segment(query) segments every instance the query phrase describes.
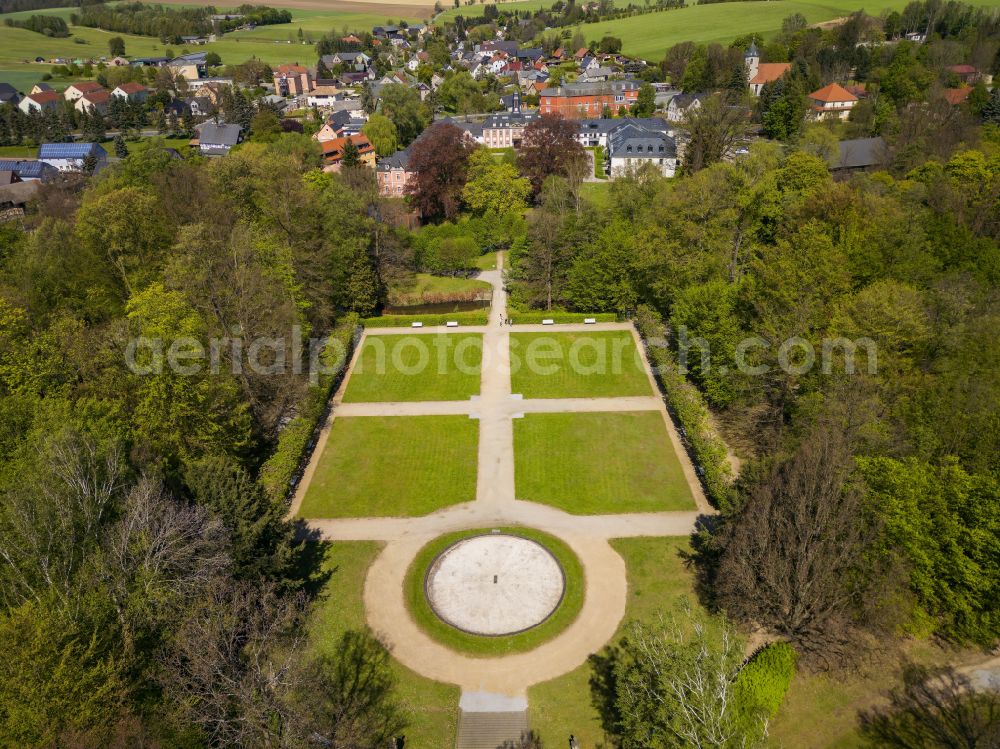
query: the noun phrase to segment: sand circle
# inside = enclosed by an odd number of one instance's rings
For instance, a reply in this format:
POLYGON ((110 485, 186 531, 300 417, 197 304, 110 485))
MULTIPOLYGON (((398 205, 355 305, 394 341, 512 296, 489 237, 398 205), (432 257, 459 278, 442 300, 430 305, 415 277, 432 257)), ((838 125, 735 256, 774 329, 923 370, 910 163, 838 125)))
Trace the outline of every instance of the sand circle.
POLYGON ((425 593, 432 609, 443 621, 464 632, 488 636, 510 635, 530 629, 544 622, 559 606, 565 589, 565 580, 562 568, 554 556, 539 542, 513 535, 496 533, 463 539, 445 549, 429 567, 425 579, 425 593))

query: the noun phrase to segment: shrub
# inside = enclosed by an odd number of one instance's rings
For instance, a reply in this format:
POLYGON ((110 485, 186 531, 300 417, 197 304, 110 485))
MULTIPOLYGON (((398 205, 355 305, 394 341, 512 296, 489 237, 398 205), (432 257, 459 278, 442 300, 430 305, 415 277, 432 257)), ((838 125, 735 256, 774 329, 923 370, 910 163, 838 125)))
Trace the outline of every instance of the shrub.
POLYGON ((410 327, 413 322, 420 322, 425 326, 440 326, 449 321, 455 321, 462 325, 486 325, 488 321, 489 310, 484 309, 472 311, 437 314, 389 315, 367 318, 362 321, 365 328, 410 327))
POLYGON ((275 450, 261 468, 260 481, 268 495, 273 501, 284 501, 294 489, 314 441, 315 435, 322 424, 330 397, 344 376, 352 352, 359 323, 357 315, 349 314, 340 321, 331 333, 320 356, 325 370, 336 369, 330 374, 318 374, 318 381, 310 386, 296 416, 290 420, 280 434, 275 450), (344 361, 336 361, 343 355, 344 361))
POLYGON ((539 324, 546 319, 552 319, 556 324, 581 323, 588 318, 593 318, 598 322, 613 322, 617 321, 616 313, 595 313, 552 311, 527 311, 523 312, 513 311, 509 314, 515 324, 539 324))
POLYGON ((749 736, 762 736, 767 724, 777 712, 785 696, 795 672, 796 654, 792 646, 782 641, 768 645, 757 651, 741 669, 736 680, 734 692, 738 717, 741 725, 749 736))
POLYGON ((664 346, 656 344, 664 337, 664 328, 662 319, 656 311, 642 304, 637 311, 635 324, 645 344, 646 352, 653 367, 656 378, 666 398, 668 408, 679 425, 682 437, 701 477, 706 494, 711 502, 719 509, 725 509, 729 503, 732 474, 725 445, 708 425, 708 410, 701 393, 678 368, 669 350, 664 346))

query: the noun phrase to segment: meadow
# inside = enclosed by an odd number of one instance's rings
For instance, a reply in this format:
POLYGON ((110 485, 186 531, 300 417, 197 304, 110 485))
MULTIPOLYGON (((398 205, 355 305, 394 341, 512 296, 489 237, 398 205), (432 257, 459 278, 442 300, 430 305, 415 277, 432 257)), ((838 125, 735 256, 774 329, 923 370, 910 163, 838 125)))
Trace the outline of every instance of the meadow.
MULTIPOLYGON (((254 30, 233 32, 212 43, 188 48, 181 45, 164 45, 158 38, 117 33, 77 26, 70 26, 71 37, 52 38, 27 30, 1 25, 4 18, 25 18, 34 14, 57 15, 69 22, 73 7, 20 12, 0 15, 0 81, 8 82, 22 92, 51 72, 52 64, 31 62, 36 58, 97 59, 108 56, 108 39, 118 35, 125 41, 126 53, 130 57, 164 56, 168 48, 176 54, 195 51, 216 52, 225 64, 237 64, 254 57, 272 65, 295 62, 312 65, 316 57, 314 42, 329 32, 364 31, 381 24, 427 20, 426 7, 414 5, 405 16, 398 14, 405 6, 375 4, 347 4, 322 10, 293 9, 292 23, 258 27, 254 30), (298 29, 303 31, 307 44, 298 40, 298 29)), ((65 86, 73 80, 53 82, 65 86)))
POLYGON ((464 416, 363 417, 340 417, 335 420, 298 514, 304 518, 371 517, 411 517, 425 515, 447 506, 475 499, 479 422, 464 416))
POLYGON ((585 333, 554 332, 550 333, 514 333, 510 334, 512 375, 511 380, 512 392, 522 394, 524 398, 622 397, 629 396, 652 396, 653 392, 630 331, 589 331, 585 333))
POLYGON ((386 402, 464 400, 479 393, 482 355, 482 336, 478 334, 424 335, 379 335, 366 337, 358 362, 350 376, 343 402, 386 402))
MULTIPOLYGON (((570 34, 580 30, 589 42, 596 42, 608 34, 623 39, 623 53, 655 61, 662 59, 668 47, 683 41, 728 43, 737 37, 751 33, 760 33, 767 39, 779 32, 782 20, 793 13, 802 13, 810 24, 818 24, 847 16, 862 8, 871 15, 878 15, 884 10, 903 10, 908 0, 782 0, 778 2, 736 2, 696 5, 689 0, 688 7, 567 28, 563 32, 570 34)), ((552 5, 549 0, 525 0, 524 2, 504 3, 503 8, 520 11, 531 10, 552 5)), ((448 9, 435 19, 441 23, 460 14, 468 16, 470 9, 463 6, 459 9, 448 9)), ((994 5, 996 0, 971 0, 975 5, 994 5)), ((630 0, 616 0, 615 5, 628 5, 630 0)))
POLYGON ((548 504, 571 514, 609 514, 635 512, 694 511, 696 507, 678 457, 671 443, 662 414, 658 411, 636 412, 572 413, 530 413, 514 421, 516 495, 518 499, 548 504))

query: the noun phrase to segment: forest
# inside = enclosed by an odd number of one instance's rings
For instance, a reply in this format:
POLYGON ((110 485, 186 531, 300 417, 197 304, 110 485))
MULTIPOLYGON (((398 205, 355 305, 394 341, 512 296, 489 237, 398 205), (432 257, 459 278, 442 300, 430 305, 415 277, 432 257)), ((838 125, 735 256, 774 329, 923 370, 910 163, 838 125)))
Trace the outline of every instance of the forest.
POLYGON ((132 2, 114 5, 99 3, 82 5, 80 13, 72 15, 72 24, 122 33, 156 37, 169 43, 180 44, 183 36, 204 36, 219 31, 223 32, 232 30, 244 24, 263 25, 290 23, 292 16, 290 11, 271 8, 267 6, 241 5, 234 13, 233 17, 215 22, 211 17, 218 12, 211 6, 180 8, 132 2))

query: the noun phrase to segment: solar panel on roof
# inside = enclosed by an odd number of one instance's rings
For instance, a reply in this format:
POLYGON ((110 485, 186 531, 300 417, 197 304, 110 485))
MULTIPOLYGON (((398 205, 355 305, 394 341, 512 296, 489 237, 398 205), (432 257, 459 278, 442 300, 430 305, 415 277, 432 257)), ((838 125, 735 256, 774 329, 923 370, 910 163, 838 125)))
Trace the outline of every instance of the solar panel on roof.
POLYGON ((48 143, 40 145, 39 152, 39 158, 83 158, 95 151, 98 146, 92 143, 48 143))

